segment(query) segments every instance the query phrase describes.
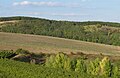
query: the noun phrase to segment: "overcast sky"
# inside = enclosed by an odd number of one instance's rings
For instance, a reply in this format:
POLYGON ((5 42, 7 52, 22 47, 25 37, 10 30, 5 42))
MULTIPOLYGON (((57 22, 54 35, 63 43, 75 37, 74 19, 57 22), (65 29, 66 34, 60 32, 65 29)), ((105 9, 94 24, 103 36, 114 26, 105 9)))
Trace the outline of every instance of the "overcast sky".
POLYGON ((0 0, 0 17, 7 16, 31 16, 35 17, 51 19, 57 20, 61 20, 78 21, 105 21, 120 22, 120 0, 0 0))

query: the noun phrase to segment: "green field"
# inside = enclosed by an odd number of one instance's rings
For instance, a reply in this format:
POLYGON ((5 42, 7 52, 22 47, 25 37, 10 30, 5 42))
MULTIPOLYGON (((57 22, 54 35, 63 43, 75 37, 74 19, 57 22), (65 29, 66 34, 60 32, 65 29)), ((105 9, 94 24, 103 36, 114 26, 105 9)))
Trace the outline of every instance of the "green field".
POLYGON ((27 49, 28 50, 32 52, 39 53, 41 52, 48 53, 64 52, 68 53, 73 52, 82 52, 88 54, 100 54, 100 53, 108 55, 113 55, 120 56, 120 48, 119 46, 115 46, 100 44, 89 42, 80 41, 67 39, 61 38, 52 37, 46 36, 30 35, 26 34, 22 34, 8 33, 0 32, 0 50, 8 50, 12 49, 15 50, 19 48, 27 49))

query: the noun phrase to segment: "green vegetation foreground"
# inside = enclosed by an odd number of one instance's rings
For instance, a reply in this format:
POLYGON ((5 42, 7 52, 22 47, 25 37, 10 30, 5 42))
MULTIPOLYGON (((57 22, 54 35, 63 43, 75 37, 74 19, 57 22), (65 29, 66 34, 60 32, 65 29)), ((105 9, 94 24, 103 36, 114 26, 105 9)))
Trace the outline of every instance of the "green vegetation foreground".
POLYGON ((60 69, 58 69, 50 68, 38 65, 33 64, 29 64, 15 61, 6 59, 0 59, 0 78, 84 78, 77 73, 75 72, 70 72, 60 69))
MULTIPOLYGON (((69 57, 65 54, 61 52, 55 55, 51 55, 48 57, 46 57, 46 60, 44 64, 39 64, 37 65, 33 62, 29 63, 25 63, 11 60, 6 58, 14 54, 15 53, 11 50, 10 52, 4 50, 0 55, 1 56, 0 63, 0 78, 119 78, 120 76, 120 68, 115 63, 111 63, 111 62, 108 57, 105 57, 102 59, 97 58, 93 60, 86 60, 86 58, 82 57, 78 58, 74 58, 74 59, 69 57)), ((16 52, 21 54, 25 53, 25 54, 29 52, 25 50, 19 49, 19 51, 17 50, 16 52)))

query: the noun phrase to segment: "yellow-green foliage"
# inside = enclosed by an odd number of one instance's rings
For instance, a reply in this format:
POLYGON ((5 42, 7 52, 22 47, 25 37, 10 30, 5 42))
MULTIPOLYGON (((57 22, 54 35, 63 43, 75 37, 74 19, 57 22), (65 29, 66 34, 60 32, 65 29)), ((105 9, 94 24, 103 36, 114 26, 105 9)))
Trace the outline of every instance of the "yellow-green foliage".
POLYGON ((120 76, 119 68, 117 66, 113 66, 112 71, 112 77, 117 78, 119 78, 120 76))
POLYGON ((67 57, 68 56, 61 52, 59 53, 58 54, 54 56, 52 55, 48 58, 47 58, 46 62, 46 66, 50 67, 48 66, 55 68, 59 68, 68 69, 66 70, 71 69, 71 65, 70 67, 71 63, 70 65, 71 62, 69 58, 67 57))
POLYGON ((67 56, 63 53, 58 53, 55 58, 55 62, 54 63, 55 67, 62 68, 64 68, 64 64, 67 59, 67 56))
POLYGON ((68 57, 65 61, 64 65, 64 69, 69 70, 71 70, 71 59, 69 58, 68 57))
POLYGON ((46 61, 46 66, 49 67, 64 69, 68 71, 74 71, 81 74, 86 74, 96 76, 102 76, 106 78, 109 77, 113 77, 118 78, 120 73, 119 74, 119 70, 117 66, 113 65, 111 65, 110 59, 107 57, 105 57, 101 60, 98 58, 94 60, 86 61, 88 60, 79 59, 71 60, 68 56, 63 53, 58 53, 57 55, 53 56, 53 55, 49 57, 46 61))
POLYGON ((76 65, 75 71, 82 73, 85 73, 86 71, 86 67, 84 61, 82 59, 78 59, 76 65))
POLYGON ((98 26, 94 25, 87 25, 89 26, 84 26, 85 33, 86 32, 93 32, 98 31, 98 26))
POLYGON ((48 67, 52 67, 55 59, 55 57, 56 56, 52 55, 46 59, 46 61, 45 65, 48 67))
POLYGON ((93 61, 90 61, 90 65, 89 63, 88 68, 87 72, 90 74, 95 75, 99 75, 100 69, 100 60, 98 58, 93 61))
POLYGON ((108 57, 104 57, 100 63, 101 71, 101 75, 107 76, 107 77, 111 75, 112 66, 110 61, 108 57))

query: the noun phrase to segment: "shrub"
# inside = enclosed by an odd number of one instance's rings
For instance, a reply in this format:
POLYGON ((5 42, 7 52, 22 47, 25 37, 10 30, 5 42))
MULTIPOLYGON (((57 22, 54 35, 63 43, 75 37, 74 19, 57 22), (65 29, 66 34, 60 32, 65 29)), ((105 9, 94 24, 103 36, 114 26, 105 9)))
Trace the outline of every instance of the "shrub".
POLYGON ((110 61, 108 57, 104 57, 100 63, 101 71, 101 75, 105 76, 106 77, 110 77, 111 75, 112 66, 110 61))
POLYGON ((78 59, 76 65, 75 71, 82 73, 85 73, 86 71, 86 66, 83 59, 78 59))
POLYGON ((119 68, 117 66, 113 66, 112 71, 112 77, 115 78, 119 78, 120 76, 119 68))
POLYGON ((12 50, 4 50, 0 51, 0 58, 10 58, 16 55, 12 50))
POLYGON ((16 50, 16 54, 29 54, 31 53, 27 50, 21 49, 22 48, 16 50))
POLYGON ((100 60, 98 58, 93 61, 90 61, 89 65, 88 66, 87 73, 90 74, 95 75, 99 75, 100 69, 100 60))
POLYGON ((71 63, 71 59, 69 58, 67 58, 64 63, 64 69, 69 70, 67 71, 71 70, 72 66, 71 63))
POLYGON ((47 67, 60 68, 68 70, 72 69, 71 68, 71 61, 69 57, 68 59, 68 56, 61 52, 56 55, 57 56, 52 55, 48 58, 46 60, 46 65, 47 67))

